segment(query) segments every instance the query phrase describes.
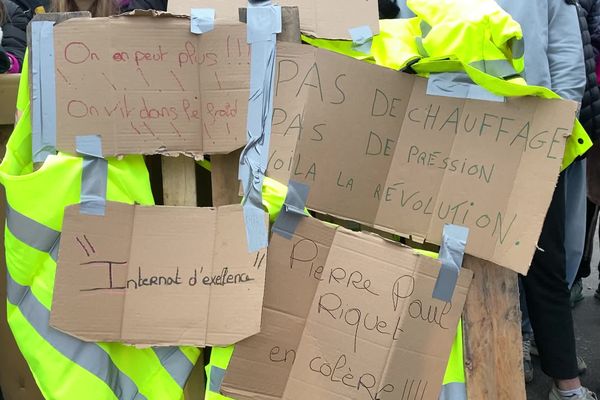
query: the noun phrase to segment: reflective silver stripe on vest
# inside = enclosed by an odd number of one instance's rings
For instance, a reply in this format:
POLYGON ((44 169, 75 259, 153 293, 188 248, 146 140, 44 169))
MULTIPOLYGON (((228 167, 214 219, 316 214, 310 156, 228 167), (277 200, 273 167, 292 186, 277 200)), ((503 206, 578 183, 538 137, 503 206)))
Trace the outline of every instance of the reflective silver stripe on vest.
POLYGON ((477 61, 470 63, 471 66, 480 70, 488 74, 498 78, 505 78, 513 76, 518 75, 516 71, 512 65, 508 60, 483 60, 477 61))
MULTIPOLYGON (((22 242, 40 251, 49 253, 52 259, 56 262, 58 257, 58 252, 60 237, 60 232, 50 228, 22 214, 15 210, 7 203, 7 226, 10 232, 18 239, 22 242)), ((155 352, 165 369, 179 386, 183 388, 193 366, 189 360, 181 351, 178 347, 168 347, 160 350, 155 348, 155 352), (171 351, 173 348, 173 353, 167 356, 167 351, 171 351)), ((11 294, 11 284, 8 288, 8 293, 9 301, 12 299, 11 303, 17 305, 21 303, 21 298, 28 294, 32 296, 28 287, 17 285, 21 288, 25 288, 25 290, 19 290, 13 285, 13 291, 11 294)), ((44 325, 48 328, 49 313, 42 304, 43 309, 48 313, 48 317, 44 325)), ((84 342, 75 339, 75 348, 84 342)), ((34 325, 30 317, 21 310, 32 325, 34 325)), ((74 362, 79 363, 73 358, 71 358, 74 362)), ((10 276, 8 281, 11 282, 10 276)))
POLYGON ((146 397, 139 393, 138 388, 132 380, 115 366, 106 351, 96 344, 83 342, 59 331, 49 326, 50 312, 34 296, 29 287, 18 284, 7 271, 7 289, 8 301, 19 308, 22 314, 38 333, 42 337, 58 351, 68 358, 100 379, 110 388, 119 400, 146 400, 146 397))
POLYGON ((442 390, 439 397, 439 400, 467 400, 467 396, 466 387, 464 383, 460 383, 449 383, 442 386, 442 390))
POLYGON ((29 246, 43 252, 49 253, 52 259, 56 262, 58 257, 58 252, 60 236, 60 232, 52 229, 20 213, 7 204, 6 216, 7 226, 12 235, 29 246))
POLYGON ((513 58, 522 58, 524 55, 524 40, 522 39, 512 39, 511 48, 513 58))
POLYGON ((178 347, 158 347, 153 349, 163 366, 182 389, 185 385, 186 381, 194 365, 190 361, 178 347))
POLYGON ((220 393, 221 387, 225 374, 226 370, 216 366, 211 365, 210 370, 210 374, 209 391, 216 393, 220 393))

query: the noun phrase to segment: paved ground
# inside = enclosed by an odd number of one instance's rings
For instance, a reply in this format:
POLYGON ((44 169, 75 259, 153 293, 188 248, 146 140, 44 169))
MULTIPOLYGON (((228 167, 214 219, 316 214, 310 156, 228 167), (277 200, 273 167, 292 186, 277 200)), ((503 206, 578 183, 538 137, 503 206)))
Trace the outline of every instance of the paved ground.
MULTIPOLYGON (((598 271, 593 266, 597 266, 600 256, 599 246, 597 241, 598 235, 596 235, 596 240, 592 264, 592 275, 584 281, 584 291, 585 299, 575 308, 574 313, 575 327, 578 351, 587 363, 588 369, 587 373, 581 378, 584 385, 600 394, 600 301, 594 298, 594 292, 598 286, 598 271)), ((527 400, 547 400, 551 381, 541 370, 538 361, 534 356, 535 372, 534 381, 527 386, 527 400)))

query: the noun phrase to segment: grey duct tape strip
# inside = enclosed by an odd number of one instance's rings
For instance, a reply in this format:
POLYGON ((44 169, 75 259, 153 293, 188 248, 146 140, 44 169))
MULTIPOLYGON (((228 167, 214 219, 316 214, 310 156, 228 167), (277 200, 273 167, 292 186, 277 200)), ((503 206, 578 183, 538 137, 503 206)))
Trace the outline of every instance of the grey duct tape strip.
POLYGON ((439 258, 442 264, 433 292, 432 297, 446 302, 450 302, 453 296, 456 285, 462 264, 466 244, 469 232, 468 228, 456 225, 446 224, 444 228, 441 247, 440 249, 439 258))
POLYGON ((365 53, 370 53, 371 49, 372 40, 373 34, 371 29, 368 25, 358 26, 359 27, 350 28, 348 31, 351 37, 353 42, 353 46, 354 50, 365 53))
POLYGON ((197 34, 202 34, 214 30, 215 10, 211 8, 191 8, 190 28, 191 32, 197 34))
MULTIPOLYGON (((7 204, 7 226, 12 235, 25 244, 40 251, 48 253, 53 260, 57 263, 58 252, 61 233, 42 224, 20 213, 7 204)), ((179 385, 183 387, 188 378, 193 366, 189 360, 178 347, 155 348, 154 351, 164 368, 179 385)), ((9 280, 8 299, 13 304, 18 305, 25 296, 32 294, 28 287, 17 284, 9 275, 9 280)), ((83 366, 76 358, 71 360, 83 366)), ((29 319, 29 315, 25 316, 29 319)))
POLYGON ((477 85, 471 82, 465 82, 464 74, 456 73, 436 73, 430 75, 427 85, 427 95, 442 96, 448 97, 470 99, 500 102, 506 101, 504 97, 495 95, 484 88, 477 85))
POLYGON ((268 246, 268 231, 262 203, 262 187, 267 165, 273 113, 273 87, 276 53, 276 33, 281 32, 281 8, 267 3, 254 6, 250 2, 247 13, 247 39, 251 46, 250 96, 248 105, 247 130, 247 146, 243 149, 240 159, 239 178, 242 182, 244 193, 243 207, 249 251, 253 252, 268 246))
POLYGON ((247 40, 249 44, 264 42, 274 43, 276 39, 275 33, 280 33, 282 29, 281 10, 280 6, 272 5, 270 1, 259 5, 256 5, 249 3, 247 14, 247 40))
POLYGON ((290 180, 288 184, 288 191, 281 211, 272 228, 274 232, 288 239, 291 239, 301 219, 307 217, 307 215, 304 211, 309 192, 309 186, 295 181, 290 180))
POLYGON ((216 366, 211 365, 210 377, 209 388, 210 391, 216 393, 220 393, 221 387, 225 376, 226 370, 216 366))
POLYGON ((56 154, 56 114, 54 42, 53 29, 54 21, 33 21, 31 26, 32 44, 32 90, 33 94, 32 135, 32 150, 34 162, 43 162, 49 154, 56 154))
POLYGON ((105 215, 108 166, 108 162, 102 156, 102 143, 99 135, 88 135, 84 136, 76 136, 76 149, 79 154, 83 156, 83 166, 82 171, 80 211, 82 214, 97 215, 105 215))
POLYGON ((41 337, 65 357, 82 368, 88 371, 102 381, 114 394, 117 399, 124 400, 146 400, 146 397, 139 392, 136 384, 113 363, 108 353, 96 343, 87 343, 59 331, 49 326, 50 312, 33 294, 30 287, 21 285, 15 281, 7 270, 7 291, 8 301, 17 307, 29 323, 41 337))
POLYGON ((438 400, 467 400, 467 396, 466 387, 464 383, 457 382, 454 382, 443 385, 438 400))

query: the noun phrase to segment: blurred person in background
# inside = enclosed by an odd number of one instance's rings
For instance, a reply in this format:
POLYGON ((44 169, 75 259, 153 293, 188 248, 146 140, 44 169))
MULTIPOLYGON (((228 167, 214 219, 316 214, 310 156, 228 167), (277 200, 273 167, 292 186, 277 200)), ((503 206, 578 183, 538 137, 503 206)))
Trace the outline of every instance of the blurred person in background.
POLYGON ((20 73, 23 63, 23 59, 27 43, 26 33, 26 29, 28 21, 22 9, 10 0, 0 0, 0 73, 20 73))
MULTIPOLYGON (((587 152, 587 202, 586 235, 584 252, 575 281, 571 290, 571 302, 573 306, 583 299, 583 289, 582 278, 588 277, 591 273, 591 265, 594 240, 597 224, 600 201, 600 146, 597 142, 600 137, 600 93, 597 82, 600 78, 600 66, 598 62, 600 53, 600 0, 579 0, 580 5, 583 12, 588 29, 589 47, 586 52, 586 71, 588 84, 582 104, 582 109, 580 115, 581 122, 594 142, 594 146, 587 152)), ((596 298, 600 299, 600 285, 595 292, 596 298)), ((600 265, 597 265, 598 270, 600 273, 600 265)))

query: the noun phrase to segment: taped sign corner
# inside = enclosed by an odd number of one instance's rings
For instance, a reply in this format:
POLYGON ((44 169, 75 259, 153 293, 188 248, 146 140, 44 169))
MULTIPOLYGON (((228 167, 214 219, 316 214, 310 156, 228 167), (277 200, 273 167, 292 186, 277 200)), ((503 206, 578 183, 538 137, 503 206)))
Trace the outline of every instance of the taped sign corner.
POLYGON ((462 264, 469 231, 467 227, 449 224, 446 224, 443 231, 441 249, 440 247, 439 258, 442 264, 433 291, 432 297, 446 302, 450 302, 453 296, 462 264))
POLYGON ((288 184, 288 191, 279 215, 272 228, 273 232, 278 234, 289 240, 291 239, 301 219, 308 216, 304 211, 309 192, 309 186, 305 184, 296 181, 290 180, 288 184))
POLYGON ((190 14, 190 31, 195 34, 201 34, 206 33, 214 29, 215 14, 215 9, 211 8, 192 8, 190 14))

